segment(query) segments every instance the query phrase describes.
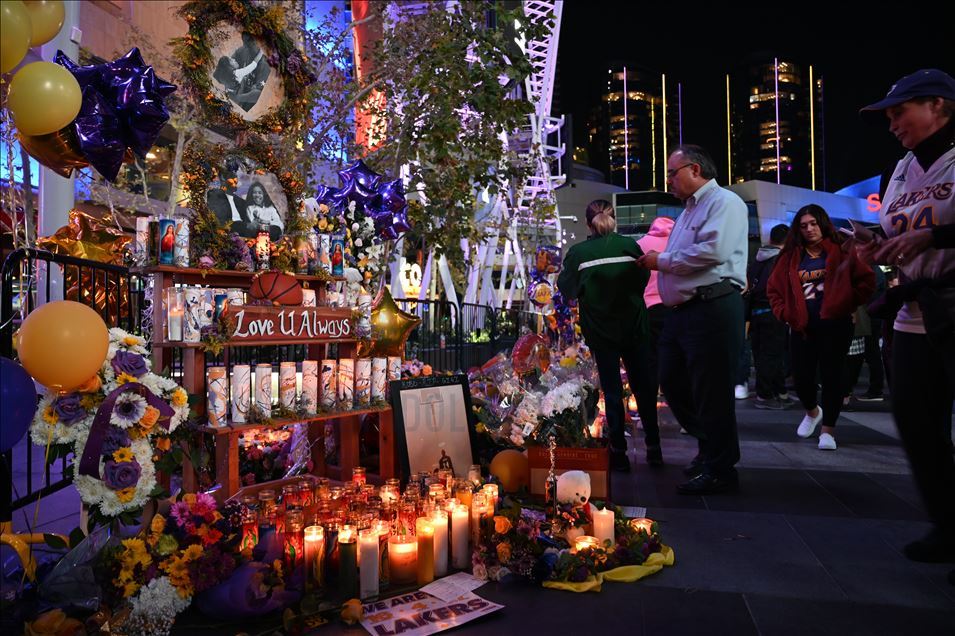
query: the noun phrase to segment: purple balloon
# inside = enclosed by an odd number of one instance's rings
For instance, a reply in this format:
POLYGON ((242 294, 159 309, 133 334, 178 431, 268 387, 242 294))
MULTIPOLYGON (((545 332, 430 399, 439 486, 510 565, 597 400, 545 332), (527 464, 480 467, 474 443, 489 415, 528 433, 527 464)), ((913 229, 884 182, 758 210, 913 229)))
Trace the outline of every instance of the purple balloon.
POLYGON ((369 168, 363 161, 359 159, 338 173, 343 182, 355 181, 364 189, 370 191, 377 191, 381 179, 380 175, 369 168))
POLYGON ((374 189, 370 189, 361 184, 359 181, 352 176, 346 175, 342 175, 343 186, 341 190, 341 195, 348 201, 354 201, 362 206, 368 206, 378 197, 378 193, 374 189))
POLYGON ((105 97, 92 86, 88 86, 83 92, 83 99, 80 111, 74 122, 80 148, 86 158, 95 169, 109 181, 115 181, 123 162, 127 145, 122 139, 122 124, 116 112, 110 105, 105 97))
POLYGON ((402 234, 410 229, 407 218, 407 205, 400 210, 394 213, 386 208, 376 207, 369 208, 368 211, 373 219, 377 236, 384 241, 397 239, 402 234))
POLYGON ((398 212, 405 208, 407 204, 403 187, 403 182, 401 178, 390 181, 383 182, 379 189, 382 199, 382 206, 393 212, 398 212))
POLYGON ((0 358, 0 402, 3 406, 0 410, 0 453, 8 451, 19 442, 27 431, 37 409, 37 395, 34 383, 31 377, 22 366, 7 358, 0 358))
POLYGON ((177 89, 174 85, 157 77, 152 67, 146 64, 138 48, 134 48, 118 59, 99 65, 79 66, 59 50, 53 61, 69 69, 84 90, 83 105, 77 120, 77 132, 81 139, 80 147, 89 162, 110 181, 116 179, 127 146, 142 158, 154 144, 169 116, 163 100, 177 89))

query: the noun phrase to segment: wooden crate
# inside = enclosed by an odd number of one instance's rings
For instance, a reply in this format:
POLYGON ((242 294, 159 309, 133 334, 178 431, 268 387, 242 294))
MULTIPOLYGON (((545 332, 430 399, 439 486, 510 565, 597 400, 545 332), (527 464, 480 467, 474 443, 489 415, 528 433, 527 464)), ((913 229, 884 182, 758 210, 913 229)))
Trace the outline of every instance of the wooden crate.
MULTIPOLYGON (((559 447, 555 450, 556 460, 556 472, 557 476, 569 470, 581 470, 587 472, 591 478, 592 499, 610 499, 610 489, 609 451, 605 448, 581 448, 559 447)), ((545 447, 529 446, 528 453, 530 472, 530 494, 543 496, 550 467, 549 450, 545 447)))

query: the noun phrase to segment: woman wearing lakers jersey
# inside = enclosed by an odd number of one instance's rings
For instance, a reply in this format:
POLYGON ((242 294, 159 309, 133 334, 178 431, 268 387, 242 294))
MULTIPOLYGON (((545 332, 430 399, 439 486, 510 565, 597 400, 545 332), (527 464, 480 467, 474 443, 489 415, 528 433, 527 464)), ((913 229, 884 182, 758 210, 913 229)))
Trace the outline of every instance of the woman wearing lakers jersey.
POLYGON ((860 304, 869 299, 876 285, 873 270, 858 258, 853 251, 847 249, 825 210, 817 205, 811 204, 799 209, 794 218, 788 235, 767 284, 767 296, 776 317, 791 327, 791 356, 796 393, 807 413, 797 429, 797 436, 804 438, 811 437, 817 426, 823 424, 817 448, 823 450, 835 450, 837 446, 833 433, 842 405, 842 373, 852 334, 851 315, 860 304), (821 377, 822 387, 821 401, 817 400, 817 373, 821 377))
MULTIPOLYGON (((923 69, 900 79, 882 100, 862 109, 886 114, 890 131, 907 151, 883 186, 881 225, 889 239, 860 251, 862 255, 899 268, 901 283, 896 293, 903 302, 894 324, 891 383, 893 413, 917 483, 935 527, 929 535, 904 547, 906 556, 917 561, 955 561, 955 466, 951 442, 953 395, 955 391, 955 190, 955 78, 937 69, 923 69)), ((948 576, 955 585, 955 570, 948 576)))

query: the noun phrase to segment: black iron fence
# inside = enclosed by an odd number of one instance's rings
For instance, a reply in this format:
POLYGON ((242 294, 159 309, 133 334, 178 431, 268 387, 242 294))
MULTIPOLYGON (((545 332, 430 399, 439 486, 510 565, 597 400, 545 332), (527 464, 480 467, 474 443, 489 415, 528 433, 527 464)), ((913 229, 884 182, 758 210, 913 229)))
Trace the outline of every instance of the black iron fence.
MULTIPOLYGON (((119 327, 131 332, 139 332, 143 313, 144 291, 142 279, 126 268, 33 249, 18 249, 7 257, 0 270, 0 355, 12 359, 14 352, 14 335, 24 318, 38 306, 50 300, 59 299, 73 300, 90 306, 100 314, 109 327, 119 327)), ((41 479, 34 479, 34 456, 29 445, 5 452, 0 463, 0 522, 10 521, 14 511, 71 484, 71 457, 62 458, 52 465, 43 466, 41 479), (25 470, 25 487, 14 489, 12 466, 25 470)))

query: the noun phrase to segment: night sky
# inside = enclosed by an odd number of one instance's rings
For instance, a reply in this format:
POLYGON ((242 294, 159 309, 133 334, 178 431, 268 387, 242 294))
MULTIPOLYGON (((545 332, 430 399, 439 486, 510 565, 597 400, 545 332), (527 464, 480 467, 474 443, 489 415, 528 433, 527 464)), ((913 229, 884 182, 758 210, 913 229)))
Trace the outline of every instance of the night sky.
POLYGON ((621 59, 667 74, 667 83, 683 82, 683 141, 705 146, 717 160, 721 182, 725 183, 725 74, 755 53, 766 52, 814 66, 815 75, 824 77, 827 191, 832 191, 880 173, 902 155, 902 148, 888 132, 885 118, 859 117, 858 108, 882 98, 896 79, 920 68, 935 67, 955 75, 955 39, 951 34, 951 22, 938 14, 938 5, 925 4, 883 5, 887 15, 875 15, 872 2, 868 13, 852 17, 840 5, 838 18, 815 10, 807 3, 788 2, 788 12, 771 15, 760 2, 758 23, 754 10, 721 8, 717 11, 702 11, 685 2, 627 4, 569 0, 564 3, 558 55, 559 111, 573 114, 575 145, 585 145, 585 116, 606 86, 608 62, 621 59), (673 14, 666 14, 661 7, 673 7, 673 14), (714 25, 729 23, 740 25, 720 28, 714 25))

